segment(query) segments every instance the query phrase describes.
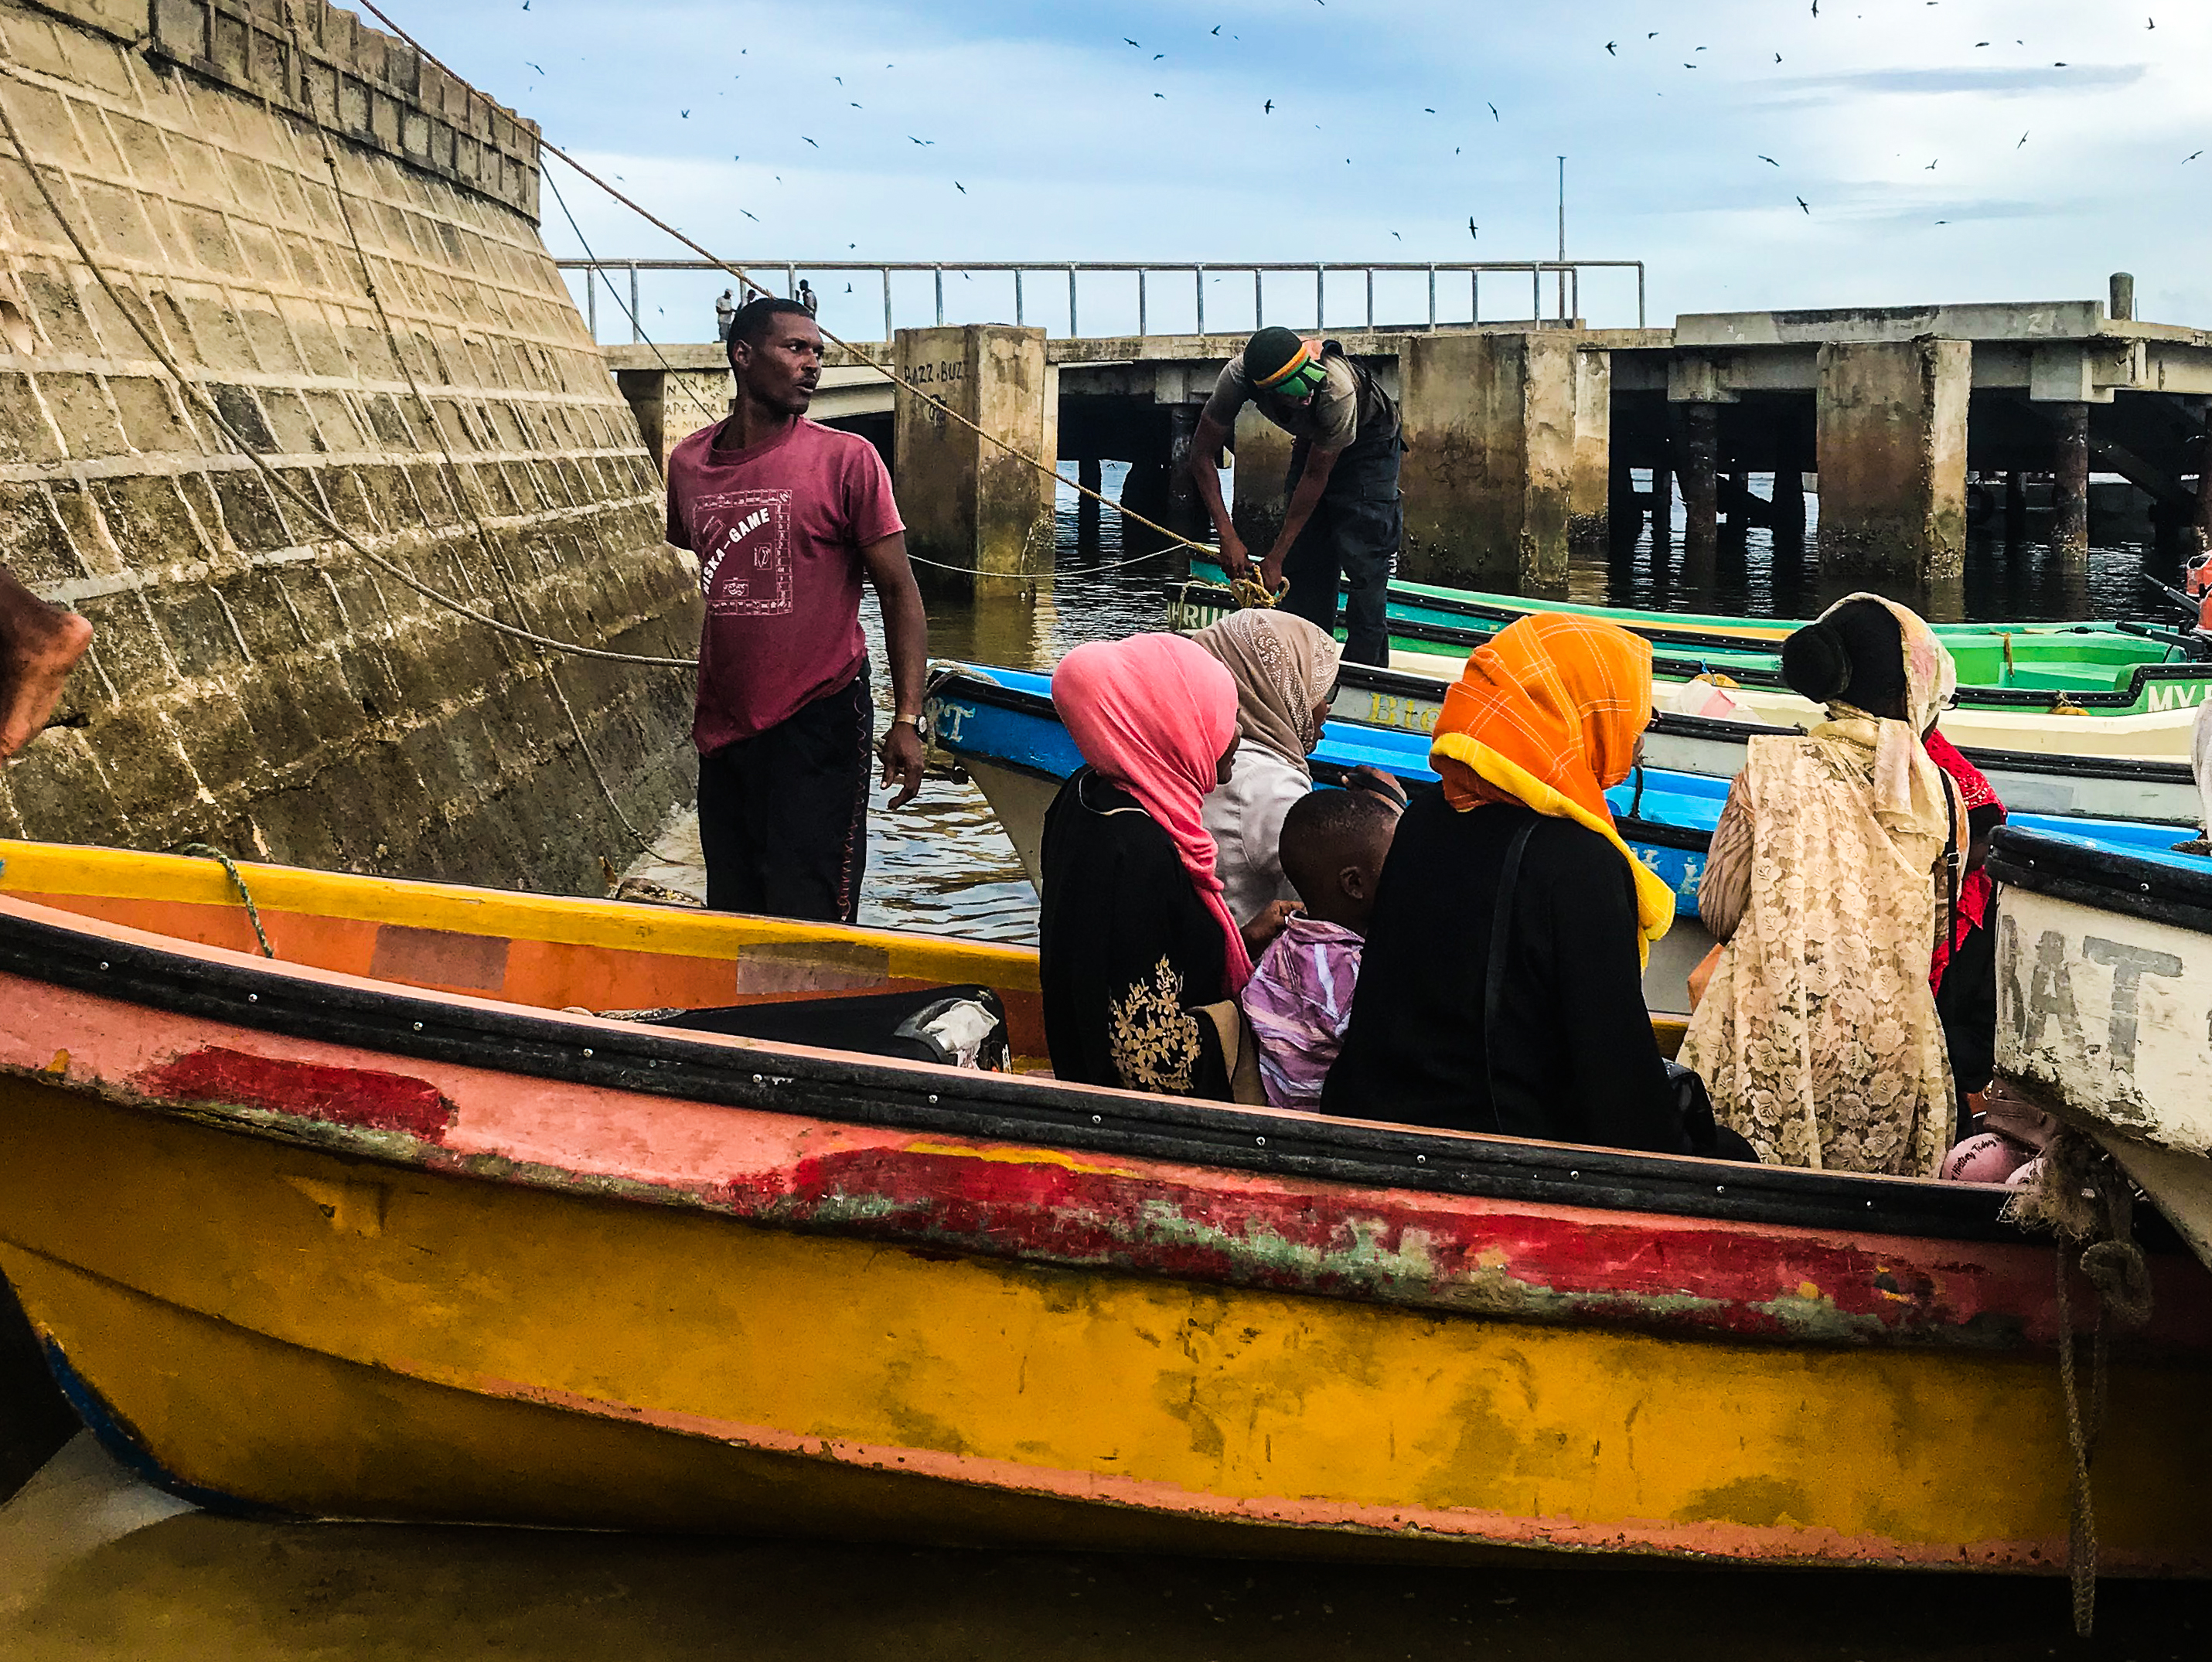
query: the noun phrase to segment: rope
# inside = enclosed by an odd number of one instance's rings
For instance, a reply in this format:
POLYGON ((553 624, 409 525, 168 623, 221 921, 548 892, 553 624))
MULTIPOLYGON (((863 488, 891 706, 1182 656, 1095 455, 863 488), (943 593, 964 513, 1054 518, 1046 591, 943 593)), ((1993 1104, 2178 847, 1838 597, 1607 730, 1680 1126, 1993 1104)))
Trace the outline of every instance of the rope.
MULTIPOLYGON (((528 619, 512 563, 495 545, 481 516, 469 482, 462 475, 439 421, 412 372, 380 293, 347 200, 338 162, 328 130, 315 115, 312 76, 302 75, 302 85, 311 124, 314 127, 340 215, 362 273, 364 288, 379 319, 388 346, 424 422, 437 446, 457 501, 467 514, 480 548, 506 589, 508 603, 519 624, 527 625, 528 619)), ((618 822, 641 848, 650 848, 651 841, 629 818, 611 788, 543 646, 536 648, 542 670, 604 798, 618 822)), ((292 0, 284 0, 284 17, 298 63, 307 59, 292 0)))
POLYGON ((2042 1171, 2035 1184, 2008 1200, 2002 1216, 2027 1228, 2051 1229, 2056 1240, 2059 1367, 2069 1452, 2069 1564, 2075 1631, 2086 1640, 2094 1626, 2099 1549, 2089 1473, 2106 1408, 2108 1347, 2104 1319, 2108 1313, 2125 1325, 2139 1325, 2151 1316, 2153 1299, 2148 1262, 2132 1236, 2133 1189, 2112 1156, 2087 1134, 2066 1127, 2051 1138, 2039 1162, 2042 1171), (2075 1263, 2091 1284, 2098 1301, 2091 1331, 2091 1384, 2086 1415, 2077 1380, 2075 1334, 2069 1283, 2075 1263))
MULTIPOLYGON (((379 569, 432 603, 496 632, 571 656, 646 666, 696 670, 696 660, 617 652, 552 639, 498 620, 440 591, 367 545, 290 482, 251 445, 198 384, 191 379, 131 306, 128 305, 63 210, 9 113, 4 100, 0 100, 0 124, 46 208, 95 282, 178 387, 181 396, 224 435, 274 490, 339 542, 379 569)), ((27 86, 37 87, 13 65, 0 62, 0 70, 27 86)))
POLYGON ((178 852, 186 855, 212 858, 221 864, 244 903, 262 955, 272 960, 276 955, 262 924, 256 904, 245 881, 233 860, 221 850, 201 841, 180 845, 178 852))
MULTIPOLYGON (((638 339, 651 349, 665 372, 678 373, 675 366, 670 363, 658 344, 647 335, 637 312, 624 304, 610 283, 608 291, 623 316, 629 319, 638 339)), ((586 258, 596 263, 598 259, 550 173, 544 173, 544 179, 586 258)), ((679 379, 678 385, 690 401, 712 421, 719 421, 729 412, 718 410, 701 397, 688 380, 679 379)), ((598 276, 596 270, 587 272, 587 282, 597 282, 598 276)))
MULTIPOLYGON (((772 289, 748 272, 726 260, 640 204, 541 135, 538 141, 541 150, 559 159, 583 178, 655 227, 763 297, 774 297, 772 289)), ((933 404, 951 419, 1007 454, 1060 482, 1062 478, 1056 467, 997 436, 866 353, 825 328, 823 337, 914 397, 933 404)), ((1078 482, 1072 487, 1079 494, 1115 509, 1126 519, 1154 531, 1176 546, 1212 557, 1217 550, 1190 539, 1078 482)), ((472 84, 433 55, 371 0, 360 0, 361 6, 427 61, 466 85, 472 84)), ((951 567, 974 575, 989 575, 968 567, 951 567)))
POLYGON ((2060 1374, 2070 1457, 2068 1562, 2074 1629, 2079 1638, 2089 1639, 2094 1628, 2098 1544, 2089 1474, 2105 1392, 2105 1348, 2101 1309, 2093 1328, 2094 1406, 2092 1421, 2085 1428, 2075 1375, 2075 1340, 2069 1290, 2069 1269, 2067 1241, 2061 1238, 2056 1249, 2060 1374))

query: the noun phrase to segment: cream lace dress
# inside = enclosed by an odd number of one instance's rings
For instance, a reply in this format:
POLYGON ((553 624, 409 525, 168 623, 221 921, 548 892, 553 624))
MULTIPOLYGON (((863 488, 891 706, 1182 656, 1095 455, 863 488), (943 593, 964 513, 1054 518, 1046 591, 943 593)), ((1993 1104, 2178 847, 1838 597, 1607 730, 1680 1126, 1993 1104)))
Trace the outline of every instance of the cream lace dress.
POLYGON ((1692 1021, 1679 1059, 1705 1078, 1719 1118, 1750 1140, 1762 1162, 1801 1168, 1932 1177, 1952 1137, 1954 1102, 1947 1047, 1929 980, 1944 867, 1945 838, 1884 826, 1875 816, 1874 722, 1828 723, 1810 737, 1756 738, 1728 800, 1701 889, 1701 914, 1727 945, 1692 1021))

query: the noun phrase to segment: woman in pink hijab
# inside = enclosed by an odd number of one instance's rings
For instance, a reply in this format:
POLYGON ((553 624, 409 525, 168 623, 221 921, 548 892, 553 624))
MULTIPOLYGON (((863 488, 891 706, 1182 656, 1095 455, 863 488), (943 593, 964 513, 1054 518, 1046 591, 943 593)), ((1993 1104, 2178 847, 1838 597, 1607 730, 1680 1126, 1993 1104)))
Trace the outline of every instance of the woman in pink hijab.
POLYGON ((1146 634, 1079 646, 1054 671, 1052 701, 1087 764, 1066 781, 1046 817, 1042 849, 1041 974, 1048 1046, 1059 1079, 1174 1095, 1230 1099, 1241 1068, 1252 1074, 1233 998, 1250 974, 1252 948, 1228 912, 1200 804, 1227 774, 1237 745, 1237 695, 1234 678, 1218 659, 1179 635, 1146 634))

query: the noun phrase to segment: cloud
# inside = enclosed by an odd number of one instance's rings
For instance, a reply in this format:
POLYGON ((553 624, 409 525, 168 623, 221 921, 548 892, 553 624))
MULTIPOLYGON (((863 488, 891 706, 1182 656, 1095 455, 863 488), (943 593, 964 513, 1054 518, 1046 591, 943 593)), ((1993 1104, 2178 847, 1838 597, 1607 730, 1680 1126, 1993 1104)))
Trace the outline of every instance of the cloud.
POLYGON ((2051 90, 2100 91, 2136 84, 2146 76, 2144 65, 2084 65, 2063 68, 1959 68, 1876 70, 1826 76, 1796 78, 1787 84, 1786 91, 1827 94, 1881 94, 1919 95, 1966 94, 2003 98, 2051 90))

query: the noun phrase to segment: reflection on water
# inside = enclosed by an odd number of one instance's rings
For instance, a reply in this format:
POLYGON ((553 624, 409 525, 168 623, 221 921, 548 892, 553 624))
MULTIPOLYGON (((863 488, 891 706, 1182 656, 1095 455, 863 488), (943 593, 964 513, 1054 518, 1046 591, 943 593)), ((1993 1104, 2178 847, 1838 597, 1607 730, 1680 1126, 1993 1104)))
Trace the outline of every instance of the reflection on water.
MULTIPOLYGON (((2144 574, 2179 582, 2179 557, 2158 549, 2146 525, 2118 514, 2092 516, 2093 533, 2103 538, 2079 560, 2057 554, 2046 539, 2047 513, 2031 514, 2024 537, 2008 547, 1999 521, 1970 531, 1961 573, 1925 587, 1883 579, 1881 590, 1936 621, 2060 621, 2150 617, 2160 615, 2144 574)), ((1810 559, 1818 522, 1817 497, 1807 496, 1808 528, 1802 543, 1784 536, 1778 560, 1776 532, 1755 525, 1734 534, 1723 525, 1717 549, 1694 561, 1686 549, 1685 510, 1677 498, 1670 537, 1656 543, 1650 526, 1607 555, 1577 559, 1571 570, 1569 598, 1590 604, 1753 617, 1808 617, 1867 582, 1863 579, 1823 578, 1810 559)), ((1753 475, 1753 494, 1769 495, 1770 476, 1753 475)))

